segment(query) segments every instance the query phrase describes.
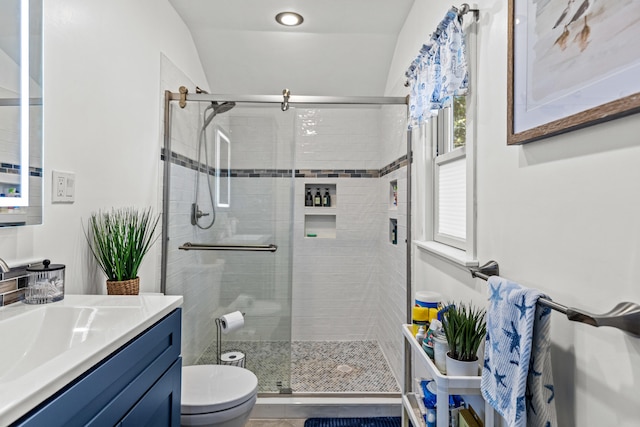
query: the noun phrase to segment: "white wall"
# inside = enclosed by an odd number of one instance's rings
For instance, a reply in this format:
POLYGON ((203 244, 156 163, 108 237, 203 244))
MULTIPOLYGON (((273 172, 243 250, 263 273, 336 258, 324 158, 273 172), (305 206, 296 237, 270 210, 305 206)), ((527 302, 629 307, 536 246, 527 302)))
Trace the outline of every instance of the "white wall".
MULTIPOLYGON (((640 125, 640 115, 632 116, 519 147, 506 147, 507 2, 500 0, 479 0, 479 34, 477 179, 478 219, 478 255, 480 263, 495 258, 500 264, 502 275, 526 286, 539 288, 561 303, 598 313, 607 311, 620 301, 640 301, 640 263, 638 257, 640 246, 638 183, 640 179, 640 147, 637 143, 637 130, 640 125)), ((613 329, 592 327, 571 322, 558 313, 554 313, 552 323, 552 352, 560 426, 637 425, 637 396, 640 391, 640 341, 613 329)), ((403 71, 451 5, 445 1, 417 0, 399 38, 387 85, 387 95, 405 95, 403 71)), ((451 298, 468 298, 484 305, 486 282, 472 279, 466 271, 414 249, 415 290, 434 289, 451 298)))
MULTIPOLYGON (((44 210, 43 225, 0 230, 0 256, 12 265, 24 260, 50 258, 53 262, 66 264, 67 293, 104 292, 104 276, 97 274, 90 260, 82 226, 92 211, 105 208, 133 205, 142 207, 149 206, 159 210, 162 201, 157 190, 162 174, 160 163, 161 96, 164 89, 176 91, 177 87, 165 88, 160 86, 160 58, 162 52, 203 88, 208 86, 190 35, 182 21, 165 0, 115 1, 51 0, 44 3, 44 160, 44 210), (51 173, 53 169, 76 172, 76 203, 51 205, 51 173)), ((142 291, 159 290, 159 242, 140 269, 142 291)))

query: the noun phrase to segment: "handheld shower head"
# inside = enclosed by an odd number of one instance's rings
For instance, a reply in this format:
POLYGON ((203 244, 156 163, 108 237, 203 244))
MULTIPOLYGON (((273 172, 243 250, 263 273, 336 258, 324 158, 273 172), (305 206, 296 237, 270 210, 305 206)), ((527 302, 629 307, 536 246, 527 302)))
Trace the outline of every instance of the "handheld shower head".
POLYGON ((226 112, 230 110, 236 105, 235 102, 224 102, 220 105, 217 101, 213 101, 210 106, 205 109, 205 116, 203 127, 203 129, 206 129, 216 115, 226 112), (214 111, 207 117, 206 112, 211 109, 214 111))
POLYGON ((236 105, 235 102, 223 102, 222 104, 218 104, 218 102, 214 101, 212 103, 215 114, 221 114, 226 112, 232 109, 236 105))

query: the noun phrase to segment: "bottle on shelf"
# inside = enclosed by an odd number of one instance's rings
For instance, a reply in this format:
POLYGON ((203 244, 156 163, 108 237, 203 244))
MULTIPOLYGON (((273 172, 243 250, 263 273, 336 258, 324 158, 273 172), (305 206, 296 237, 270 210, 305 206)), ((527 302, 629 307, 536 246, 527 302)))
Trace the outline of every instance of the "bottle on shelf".
POLYGON ((330 207, 331 205, 331 197, 329 192, 329 188, 325 188, 325 193, 323 197, 322 204, 325 207, 330 207))
POLYGON ((308 188, 306 193, 305 200, 305 205, 306 207, 313 206, 314 204, 313 196, 312 195, 311 190, 312 189, 308 188))
POLYGON ((446 354, 449 350, 448 343, 444 332, 440 332, 433 336, 434 344, 433 343, 434 356, 434 360, 435 364, 438 369, 442 374, 446 374, 446 354))
POLYGON ((422 346, 422 344, 426 336, 425 326, 424 325, 420 325, 417 333, 415 337, 418 342, 419 345, 422 346))
POLYGON ((320 192, 320 188, 315 189, 317 190, 314 199, 314 206, 322 206, 322 197, 320 192))
POLYGON ((398 190, 397 185, 393 185, 393 206, 396 207, 397 207, 398 203, 398 197, 397 192, 398 190))
POLYGON ((422 344, 422 347, 426 354, 432 359, 434 359, 434 336, 441 331, 442 323, 438 319, 434 319, 430 321, 429 328, 426 333, 426 336, 422 344))

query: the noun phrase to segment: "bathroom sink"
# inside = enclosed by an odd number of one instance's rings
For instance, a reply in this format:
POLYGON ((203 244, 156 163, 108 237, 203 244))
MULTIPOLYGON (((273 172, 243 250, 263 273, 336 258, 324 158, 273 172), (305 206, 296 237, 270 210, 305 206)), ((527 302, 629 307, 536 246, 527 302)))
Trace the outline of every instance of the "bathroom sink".
POLYGON ((60 390, 146 330, 151 326, 182 305, 183 297, 148 294, 135 296, 67 295, 61 301, 40 305, 30 305, 19 302, 0 308, 0 341, 2 348, 0 355, 0 425, 7 420, 15 420, 60 390))
POLYGON ((60 357, 64 357, 65 353, 89 341, 107 342, 118 327, 132 321, 138 315, 139 307, 98 306, 71 307, 62 305, 50 304, 40 306, 0 321, 0 333, 3 342, 11 344, 3 346, 3 350, 0 354, 0 384, 15 379, 60 357))

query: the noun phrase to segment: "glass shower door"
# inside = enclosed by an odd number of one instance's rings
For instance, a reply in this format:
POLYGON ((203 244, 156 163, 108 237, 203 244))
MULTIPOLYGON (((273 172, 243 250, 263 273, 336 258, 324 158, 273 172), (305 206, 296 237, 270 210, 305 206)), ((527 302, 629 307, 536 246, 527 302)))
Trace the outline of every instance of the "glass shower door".
POLYGON ((290 386, 291 352, 291 248, 294 144, 293 139, 294 114, 273 106, 219 105, 189 101, 184 109, 173 103, 170 107, 172 153, 164 158, 170 158, 170 199, 166 287, 166 293, 183 295, 183 356, 185 365, 218 363, 218 351, 223 355, 223 363, 242 363, 258 376, 260 392, 287 392, 290 386), (244 312, 244 326, 223 335, 217 343, 215 319, 236 311, 244 312), (245 362, 225 362, 231 352, 241 352, 245 362), (252 250, 274 244, 278 250, 252 250), (185 250, 186 243, 205 246, 185 250), (208 125, 203 133, 202 126, 208 121, 208 125))

